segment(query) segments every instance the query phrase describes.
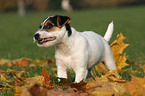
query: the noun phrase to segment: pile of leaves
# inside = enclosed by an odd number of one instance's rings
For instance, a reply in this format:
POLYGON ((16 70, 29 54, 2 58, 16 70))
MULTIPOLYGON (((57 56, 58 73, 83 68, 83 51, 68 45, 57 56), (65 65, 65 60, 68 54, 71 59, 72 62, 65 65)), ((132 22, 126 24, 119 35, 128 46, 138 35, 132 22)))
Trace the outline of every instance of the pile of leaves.
MULTIPOLYGON (((27 58, 23 58, 15 60, 0 59, 0 95, 7 96, 61 96, 79 96, 77 95, 84 96, 137 96, 145 96, 145 75, 144 77, 145 70, 145 66, 142 62, 142 64, 138 64, 132 61, 127 60, 127 58, 126 53, 123 53, 124 49, 130 44, 124 44, 123 40, 127 37, 124 37, 121 32, 117 37, 117 38, 110 46, 113 53, 114 58, 117 68, 117 73, 116 70, 108 71, 102 62, 97 65, 92 69, 92 73, 94 77, 86 80, 79 83, 74 83, 71 78, 66 79, 62 78, 57 78, 56 71, 55 60, 40 58, 42 59, 34 59, 34 60, 27 58), (58 79, 60 79, 59 83, 58 79)), ((74 74, 70 72, 71 77, 74 74)))

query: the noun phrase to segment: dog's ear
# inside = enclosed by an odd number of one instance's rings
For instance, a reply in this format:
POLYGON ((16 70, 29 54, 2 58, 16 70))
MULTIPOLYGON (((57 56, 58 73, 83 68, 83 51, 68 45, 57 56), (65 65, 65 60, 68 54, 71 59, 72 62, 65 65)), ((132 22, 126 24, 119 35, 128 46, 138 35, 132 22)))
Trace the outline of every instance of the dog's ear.
POLYGON ((67 16, 64 16, 56 15, 57 19, 57 26, 59 27, 63 27, 65 25, 70 23, 71 22, 71 18, 67 16))

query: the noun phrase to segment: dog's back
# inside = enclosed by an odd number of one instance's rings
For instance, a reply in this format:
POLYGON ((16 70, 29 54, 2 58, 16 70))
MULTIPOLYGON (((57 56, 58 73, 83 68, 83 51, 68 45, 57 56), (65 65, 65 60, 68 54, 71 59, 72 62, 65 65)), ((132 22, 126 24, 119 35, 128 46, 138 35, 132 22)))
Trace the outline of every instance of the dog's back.
POLYGON ((106 62, 106 59, 109 53, 112 57, 112 53, 110 48, 108 42, 110 39, 112 35, 113 31, 113 23, 112 21, 109 25, 104 37, 103 37, 96 33, 91 31, 86 31, 79 34, 81 35, 85 38, 88 43, 89 48, 88 49, 90 54, 89 55, 89 60, 88 64, 89 62, 88 68, 92 67, 94 64, 98 64, 100 62, 105 60, 106 62))
POLYGON ((87 31, 81 33, 81 35, 85 38, 88 43, 89 48, 88 49, 90 54, 89 55, 89 63, 88 61, 89 65, 88 68, 92 67, 92 65, 97 64, 101 61, 103 60, 105 50, 105 46, 109 45, 108 44, 103 37, 98 34, 91 31, 89 31, 85 32, 87 31))

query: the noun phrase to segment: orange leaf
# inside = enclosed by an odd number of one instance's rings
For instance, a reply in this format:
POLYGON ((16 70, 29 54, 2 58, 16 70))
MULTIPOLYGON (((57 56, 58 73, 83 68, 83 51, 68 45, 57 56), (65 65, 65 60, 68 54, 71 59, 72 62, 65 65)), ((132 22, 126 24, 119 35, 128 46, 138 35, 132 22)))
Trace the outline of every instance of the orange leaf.
POLYGON ((27 60, 18 60, 17 63, 19 67, 26 67, 27 66, 29 61, 27 60))
POLYGON ((16 80, 14 81, 16 85, 21 83, 21 81, 20 80, 16 80))
POLYGON ((42 74, 44 78, 44 85, 48 87, 52 87, 52 85, 50 83, 48 71, 47 72, 46 68, 42 68, 42 74))

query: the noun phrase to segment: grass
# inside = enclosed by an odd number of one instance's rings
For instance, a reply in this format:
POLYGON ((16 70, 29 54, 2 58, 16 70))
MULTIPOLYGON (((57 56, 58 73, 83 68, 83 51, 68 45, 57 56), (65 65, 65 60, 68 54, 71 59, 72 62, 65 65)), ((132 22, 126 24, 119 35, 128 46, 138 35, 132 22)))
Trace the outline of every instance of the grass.
POLYGON ((145 57, 145 49, 144 51, 145 46, 144 42, 145 38, 144 39, 145 33, 144 23, 145 19, 145 13, 144 11, 145 7, 143 6, 140 6, 136 7, 128 7, 124 8, 108 9, 104 9, 86 10, 76 11, 72 13, 67 13, 59 11, 51 12, 37 12, 29 13, 27 14, 23 17, 18 16, 15 12, 9 13, 0 13, 0 43, 0 58, 16 59, 19 58, 23 57, 34 58, 40 58, 41 56, 45 57, 54 58, 54 47, 44 48, 40 48, 35 44, 33 44, 33 34, 38 30, 40 22, 42 22, 42 20, 48 16, 54 15, 56 14, 67 15, 71 17, 72 19, 71 26, 73 26, 76 30, 80 31, 89 30, 95 31, 103 36, 104 35, 108 25, 112 20, 114 21, 114 25, 115 27, 112 39, 111 39, 110 43, 115 39, 117 34, 121 32, 127 37, 126 43, 129 43, 130 45, 127 49, 126 51, 129 57, 129 59, 134 60, 141 57, 143 60, 145 57))
MULTIPOLYGON (((33 34, 38 30, 40 22, 45 18, 49 16, 57 14, 66 15, 70 16, 72 19, 71 26, 72 26, 77 30, 79 31, 90 30, 94 31, 103 36, 105 33, 108 25, 113 19, 114 23, 114 32, 111 40, 110 43, 114 40, 115 40, 117 34, 121 32, 127 37, 126 42, 127 43, 131 45, 124 51, 127 53, 129 59, 130 59, 137 62, 138 58, 144 60, 145 58, 145 49, 144 51, 145 46, 144 42, 145 40, 144 35, 145 37, 145 27, 144 29, 145 14, 144 9, 145 11, 145 6, 137 6, 139 7, 134 7, 110 9, 102 9, 86 10, 76 11, 72 13, 67 13, 59 11, 51 12, 37 12, 29 13, 27 14, 23 17, 18 16, 15 12, 9 13, 0 13, 0 58, 13 59, 15 59, 23 57, 31 58, 32 59, 37 58, 41 58, 41 56, 50 58, 54 58, 54 46, 47 48, 41 48, 39 47, 35 44, 33 44, 33 34)), ((20 68, 16 66, 11 66, 10 69, 18 71, 22 71, 29 72, 28 77, 32 77, 35 75, 41 75, 43 66, 37 66, 34 68, 27 67, 25 68, 20 68)), ((131 72, 124 71, 126 72, 122 73, 123 79, 129 79, 131 78, 130 73, 131 72)), ((14 90, 8 91, 10 90, 4 90, 6 91, 4 95, 4 96, 8 96, 14 92, 14 90)), ((55 73, 50 70, 50 66, 45 66, 47 70, 48 70, 50 74, 54 74, 55 73)), ((0 68, 5 71, 7 70, 7 66, 1 66, 0 64, 0 68)), ((132 69, 142 72, 144 71, 140 68, 136 69, 136 66, 132 69)))

